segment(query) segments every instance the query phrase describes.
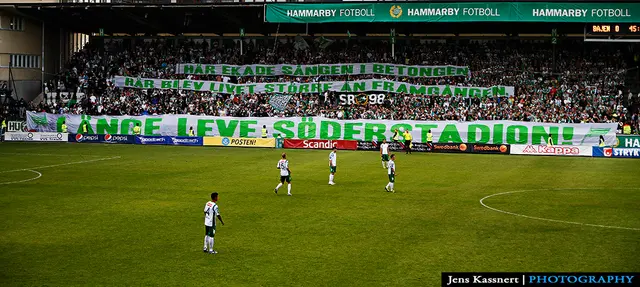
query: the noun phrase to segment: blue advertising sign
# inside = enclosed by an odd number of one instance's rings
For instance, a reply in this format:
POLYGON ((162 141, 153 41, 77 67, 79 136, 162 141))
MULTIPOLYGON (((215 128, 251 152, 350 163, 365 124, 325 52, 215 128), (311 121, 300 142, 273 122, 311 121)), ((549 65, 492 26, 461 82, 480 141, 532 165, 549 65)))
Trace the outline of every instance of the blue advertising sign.
POLYGON ((171 137, 172 144, 175 145, 198 146, 203 146, 203 137, 171 137))
POLYGON ((148 144, 157 145, 175 145, 196 146, 203 146, 203 137, 183 137, 161 136, 135 136, 135 144, 141 144, 150 145, 148 144))
POLYGON ((99 137, 102 137, 104 143, 126 144, 133 144, 135 140, 133 135, 113 135, 108 134, 104 135, 99 135, 99 137))
POLYGON ((146 145, 150 144, 159 145, 165 145, 170 144, 171 139, 170 138, 172 137, 164 136, 136 136, 135 139, 135 143, 138 144, 142 144, 146 145))
POLYGON ((625 148, 597 147, 593 147, 593 157, 606 157, 627 158, 640 158, 640 148, 625 148))
POLYGON ((611 156, 613 157, 632 158, 640 158, 640 148, 613 148, 613 152, 611 156))
POLYGON ((130 135, 114 135, 106 134, 102 135, 102 134, 97 135, 93 134, 92 135, 74 134, 68 134, 68 142, 87 143, 106 143, 129 144, 134 144, 134 136, 130 135))

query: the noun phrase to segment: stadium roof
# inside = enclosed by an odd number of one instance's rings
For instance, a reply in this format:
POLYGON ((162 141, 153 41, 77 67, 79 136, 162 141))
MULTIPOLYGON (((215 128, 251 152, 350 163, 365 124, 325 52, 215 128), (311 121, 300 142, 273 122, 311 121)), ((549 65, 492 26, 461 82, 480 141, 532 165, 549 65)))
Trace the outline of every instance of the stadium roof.
MULTIPOLYGON (((102 31, 107 35, 118 34, 127 34, 131 35, 142 34, 154 35, 164 33, 173 35, 192 34, 237 34, 242 27, 247 35, 294 34, 309 34, 346 33, 347 30, 356 35, 389 33, 390 28, 396 29, 396 34, 442 34, 473 33, 512 35, 522 33, 549 34, 552 28, 558 28, 559 34, 581 34, 586 24, 580 23, 504 23, 492 22, 470 23, 347 23, 299 24, 264 23, 265 3, 232 2, 197 0, 110 0, 110 3, 21 3, 10 5, 19 14, 48 23, 54 23, 75 32, 90 34, 102 31)), ((428 1, 432 2, 454 2, 452 1, 428 1)), ((326 0, 316 2, 336 2, 326 0)))

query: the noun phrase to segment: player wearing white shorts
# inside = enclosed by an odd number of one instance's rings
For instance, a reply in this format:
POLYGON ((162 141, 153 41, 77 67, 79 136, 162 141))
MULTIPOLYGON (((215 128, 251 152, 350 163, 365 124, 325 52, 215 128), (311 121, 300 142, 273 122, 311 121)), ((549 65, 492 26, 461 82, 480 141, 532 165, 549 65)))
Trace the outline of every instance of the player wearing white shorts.
POLYGON ((334 180, 334 176, 336 172, 337 168, 337 148, 334 147, 332 152, 330 153, 329 158, 330 175, 329 178, 329 185, 335 185, 334 180))
POLYGON ((389 155, 388 153, 389 149, 389 145, 386 141, 386 139, 383 139, 383 141, 380 145, 380 151, 382 163, 382 167, 385 168, 387 168, 386 164, 389 160, 389 155))
POLYGON ((203 251, 211 254, 215 254, 218 252, 213 249, 214 245, 214 238, 216 230, 216 222, 215 218, 217 217, 220 222, 224 225, 224 223, 220 214, 219 209, 217 204, 218 198, 218 192, 211 193, 211 201, 207 202, 204 208, 205 222, 205 233, 204 246, 203 251))
POLYGON ((284 184, 285 180, 288 184, 288 196, 291 196, 291 173, 289 168, 288 161, 286 158, 286 154, 284 152, 282 155, 282 159, 278 161, 277 167, 280 171, 280 182, 274 190, 274 191, 277 195, 279 188, 284 184))
POLYGON ((388 163, 388 174, 389 182, 385 188, 385 191, 390 192, 395 192, 394 188, 396 172, 395 165, 395 155, 391 153, 390 160, 388 163))

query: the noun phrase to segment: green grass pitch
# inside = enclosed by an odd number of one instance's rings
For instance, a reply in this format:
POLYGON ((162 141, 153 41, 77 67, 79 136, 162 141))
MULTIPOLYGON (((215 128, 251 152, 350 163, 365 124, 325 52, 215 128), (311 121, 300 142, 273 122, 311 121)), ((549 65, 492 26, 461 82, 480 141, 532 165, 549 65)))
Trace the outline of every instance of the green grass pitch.
POLYGON ((383 192, 388 179, 376 152, 339 151, 335 186, 328 186, 328 151, 85 144, 49 144, 1 143, 0 148, 0 183, 25 181, 0 185, 0 285, 52 285, 273 286, 439 286, 441 271, 640 271, 640 160, 619 159, 443 154, 397 154, 396 194, 383 192), (219 227, 216 236, 217 255, 203 254, 203 208, 211 192, 220 192, 219 208, 227 225, 219 227), (277 197, 272 191, 279 181, 279 171, 275 168, 281 152, 287 152, 293 179, 293 197, 288 197, 284 188, 277 197), (553 221, 534 219, 494 211, 480 205, 480 199, 493 194, 521 190, 535 190, 489 197, 483 202, 492 208, 553 221), (116 156, 120 158, 91 161, 116 156))

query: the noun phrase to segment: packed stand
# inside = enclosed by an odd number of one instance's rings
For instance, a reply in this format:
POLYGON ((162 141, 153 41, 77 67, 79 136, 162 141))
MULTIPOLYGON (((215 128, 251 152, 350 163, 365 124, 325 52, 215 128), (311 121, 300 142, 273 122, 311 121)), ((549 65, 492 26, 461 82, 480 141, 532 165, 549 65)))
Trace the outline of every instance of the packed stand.
POLYGON ((190 114, 247 117, 319 116, 346 119, 379 119, 454 120, 461 121, 484 120, 508 120, 550 122, 615 122, 631 124, 635 133, 638 129, 638 96, 623 94, 627 51, 622 46, 600 45, 580 42, 558 45, 554 73, 553 52, 548 43, 502 41, 442 43, 438 42, 397 44, 395 60, 391 55, 388 42, 335 41, 326 47, 320 44, 290 39, 276 44, 262 40, 244 44, 245 55, 239 55, 238 42, 223 45, 216 41, 211 46, 207 42, 143 41, 112 41, 103 45, 89 44, 75 55, 55 82, 47 84, 47 89, 58 94, 55 100, 43 102, 31 108, 54 113, 128 115, 155 114, 190 114), (485 87, 496 85, 515 86, 516 93, 507 97, 472 98, 458 96, 436 96, 388 94, 384 105, 352 106, 341 106, 336 92, 318 94, 294 94, 284 111, 274 110, 269 103, 269 94, 230 95, 196 91, 126 89, 114 88, 112 78, 122 75, 147 78, 211 80, 238 83, 274 82, 305 82, 378 78, 427 85, 443 84, 485 87), (361 63, 376 62, 415 65, 450 65, 469 66, 472 74, 467 77, 413 78, 360 75, 308 77, 237 77, 181 75, 175 73, 175 65, 179 63, 234 64, 279 64, 361 63), (69 99, 63 100, 59 93, 64 90, 71 91, 69 99), (75 95, 77 91, 87 96, 78 101, 75 95))

